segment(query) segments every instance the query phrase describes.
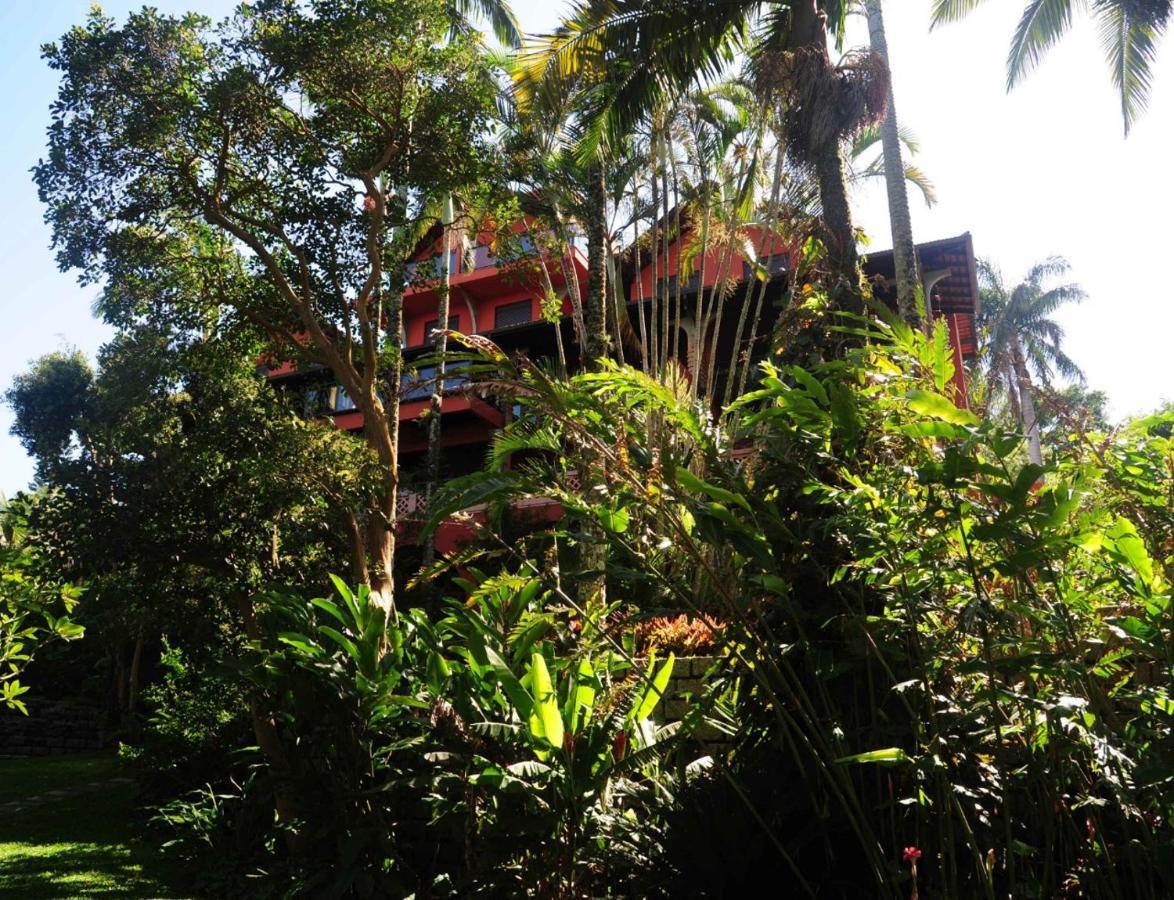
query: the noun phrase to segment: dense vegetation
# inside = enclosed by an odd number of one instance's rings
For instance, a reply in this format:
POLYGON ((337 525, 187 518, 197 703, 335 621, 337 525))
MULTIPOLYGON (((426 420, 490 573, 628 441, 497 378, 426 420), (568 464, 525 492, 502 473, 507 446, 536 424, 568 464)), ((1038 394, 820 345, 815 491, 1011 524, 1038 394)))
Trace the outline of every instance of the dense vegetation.
MULTIPOLYGON (((665 3, 576 4, 563 30, 508 61, 489 54, 468 17, 485 14, 506 44, 519 34, 505 4, 415 0, 264 1, 219 24, 143 11, 121 26, 97 12, 45 53, 63 77, 46 159, 35 171, 62 264, 101 286, 98 311, 119 330, 93 368, 76 352, 42 358, 7 391, 18 435, 37 463, 38 489, 6 507, 0 609, 3 701, 19 706, 24 665, 38 687, 90 691, 140 777, 152 836, 206 896, 739 896, 771 882, 808 897, 1166 897, 1174 888, 1171 582, 1174 578, 1174 411, 1108 428, 1097 392, 1050 385, 1052 368, 1075 376, 1050 313, 1080 290, 1045 282, 1063 268, 1050 260, 1009 291, 988 264, 976 408, 958 408, 947 329, 923 327, 924 297, 901 295, 897 316, 875 301, 860 275, 849 208, 853 153, 877 142, 890 86, 878 51, 831 62, 827 43, 842 38, 846 3, 699 4, 696 17, 665 3), (508 355, 484 338, 444 332, 428 365, 460 363, 474 388, 510 399, 518 414, 495 438, 482 472, 442 482, 430 452, 428 534, 476 504, 487 510, 474 542, 453 557, 411 559, 396 546, 402 306, 410 259, 427 234, 449 246, 491 232, 501 257, 542 273, 550 320, 561 306, 548 276, 585 232, 590 276, 583 295, 570 280, 570 342, 548 361, 508 355), (714 353, 725 304, 742 303, 729 369, 681 359, 682 282, 669 289, 669 244, 684 234, 700 279, 696 337, 714 353), (312 396, 272 390, 257 360, 323 366, 365 415, 357 437, 316 418, 312 396), (647 263, 653 292, 629 316, 621 281, 647 263), (538 526, 516 515, 519 500, 555 499, 563 516, 538 526), (775 234, 791 256, 785 284, 767 297, 775 234), (667 686, 694 653, 687 700, 668 715, 667 686), (629 78, 634 47, 652 47, 640 86, 629 78), (758 276, 738 295, 728 270, 742 263, 758 276), (525 248, 499 227, 527 212, 525 248), (82 630, 30 662, 31 644, 82 630), (723 270, 710 288, 703 274, 709 251, 723 270), (772 235, 762 259, 749 228, 772 235)), ((446 304, 452 267, 446 251, 435 288, 446 304)), ((434 408, 428 444, 436 452, 442 426, 434 408)))

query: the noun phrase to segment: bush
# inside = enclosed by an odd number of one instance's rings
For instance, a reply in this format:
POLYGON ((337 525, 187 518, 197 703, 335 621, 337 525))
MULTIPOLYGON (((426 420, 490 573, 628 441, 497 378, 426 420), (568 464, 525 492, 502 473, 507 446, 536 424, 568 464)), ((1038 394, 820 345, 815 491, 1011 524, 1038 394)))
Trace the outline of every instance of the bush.
MULTIPOLYGON (((702 705, 715 723, 736 735, 720 780, 695 787, 763 830, 761 846, 792 879, 846 896, 907 895, 916 855, 922 890, 942 896, 1168 896, 1174 886, 1171 780, 1174 735, 1169 624, 1174 481, 1168 414, 1141 421, 1117 435, 1078 438, 1046 467, 1022 464, 1022 438, 955 406, 950 387, 953 371, 944 324, 930 338, 901 324, 849 322, 855 343, 839 359, 810 366, 767 366, 761 386, 726 414, 730 429, 719 429, 642 373, 619 366, 554 382, 525 362, 497 364, 528 410, 501 438, 491 463, 528 450, 530 462, 452 481, 433 504, 433 522, 477 500, 494 511, 529 496, 555 497, 568 513, 547 535, 554 545, 604 538, 607 596, 638 592, 722 616, 721 668, 702 705), (750 458, 735 463, 727 449, 743 438, 752 442, 750 458), (759 785, 764 759, 783 794, 759 785)), ((720 862, 680 834, 693 791, 682 789, 664 809, 663 862, 674 878, 720 862)), ((549 558, 532 561, 549 584, 563 577, 549 558)))

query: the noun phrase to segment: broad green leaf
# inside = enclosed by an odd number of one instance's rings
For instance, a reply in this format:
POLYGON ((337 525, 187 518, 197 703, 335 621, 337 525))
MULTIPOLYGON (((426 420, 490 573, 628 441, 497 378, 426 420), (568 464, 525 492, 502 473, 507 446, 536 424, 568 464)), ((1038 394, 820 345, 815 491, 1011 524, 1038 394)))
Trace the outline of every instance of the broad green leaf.
POLYGON ((749 502, 743 496, 719 487, 698 477, 683 467, 676 468, 675 475, 676 481, 687 489, 696 493, 703 493, 712 499, 739 506, 750 513, 751 509, 749 502))
MULTIPOLYGON (((651 683, 646 685, 645 691, 640 701, 634 708, 633 721, 640 722, 646 719, 650 716, 666 690, 675 662, 675 654, 670 653, 667 659, 651 679, 651 683)), ((649 674, 651 674, 656 658, 649 658, 649 674)))
POLYGON ((622 507, 615 509, 605 507, 597 509, 597 515, 605 530, 614 534, 624 533, 628 529, 630 518, 626 508, 622 507))
POLYGON ((1154 578, 1153 565, 1145 546, 1134 525, 1124 518, 1120 518, 1106 533, 1113 540, 1116 548, 1119 553, 1147 587, 1152 585, 1154 578))
POLYGON ((331 627, 323 625, 318 627, 318 632, 329 638, 348 654, 351 659, 357 662, 361 659, 361 654, 356 644, 338 631, 331 627))
POLYGON ((902 748, 887 748, 838 758, 835 762, 843 764, 852 764, 875 763, 883 765, 896 765, 911 762, 910 758, 902 748))
POLYGON ((531 734, 536 738, 545 740, 552 747, 561 748, 564 740, 564 724, 558 707, 556 693, 544 657, 539 652, 532 655, 531 672, 531 682, 534 694, 534 708, 530 716, 531 734))
POLYGON ((979 419, 971 411, 959 407, 943 395, 913 388, 908 392, 907 397, 910 409, 915 413, 958 425, 969 426, 973 427, 979 425, 979 419))
POLYGON ((593 709, 596 692, 595 684, 596 680, 595 671, 589 659, 583 659, 579 664, 577 672, 570 719, 570 731, 578 734, 580 723, 585 727, 588 723, 593 709))

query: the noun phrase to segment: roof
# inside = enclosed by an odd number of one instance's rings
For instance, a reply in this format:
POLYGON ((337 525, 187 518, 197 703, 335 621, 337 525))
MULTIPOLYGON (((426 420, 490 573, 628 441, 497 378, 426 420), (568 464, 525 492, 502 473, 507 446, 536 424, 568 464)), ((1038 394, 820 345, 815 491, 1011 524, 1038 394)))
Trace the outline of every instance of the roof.
MULTIPOLYGON (((924 282, 930 286, 931 307, 935 315, 946 316, 949 324, 959 337, 964 355, 973 355, 976 351, 974 319, 981 307, 976 261, 971 233, 967 232, 958 236, 917 244, 916 249, 920 263, 924 282)), ((892 249, 867 254, 863 262, 865 274, 874 281, 874 290, 880 298, 890 302, 895 299, 892 283, 895 267, 892 249)))

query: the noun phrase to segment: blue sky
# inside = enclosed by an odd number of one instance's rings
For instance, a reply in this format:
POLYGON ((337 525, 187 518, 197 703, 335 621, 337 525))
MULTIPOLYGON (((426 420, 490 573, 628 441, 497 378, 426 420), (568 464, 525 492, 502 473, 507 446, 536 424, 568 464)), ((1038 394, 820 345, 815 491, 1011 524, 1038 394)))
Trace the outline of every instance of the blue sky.
MULTIPOLYGON (((967 22, 928 34, 928 0, 888 0, 886 13, 899 116, 922 142, 917 162, 937 184, 939 204, 929 211, 913 196, 915 236, 923 241, 972 231, 977 253, 995 259, 1012 282, 1035 261, 1053 253, 1067 256, 1090 299, 1063 315, 1069 353, 1087 370, 1090 385, 1108 391, 1114 416, 1141 412, 1174 397, 1174 377, 1168 355, 1174 330, 1174 291, 1166 263, 1174 251, 1168 216, 1174 204, 1169 148, 1174 137, 1174 44, 1161 47, 1150 111, 1125 141, 1116 103, 1091 25, 1078 21, 1071 36, 1049 54, 1039 72, 1009 95, 1004 91, 1003 58, 1022 0, 991 0, 967 22)), ((0 122, 0 181, 7 191, 0 213, 0 244, 4 249, 6 290, 0 296, 0 389, 40 354, 73 344, 93 355, 109 332, 89 314, 94 292, 80 288, 72 274, 57 272, 29 169, 43 153, 44 131, 57 82, 41 60, 39 47, 85 17, 90 0, 43 0, 39 4, 0 3, 0 122)), ((9 495, 28 485, 33 465, 8 430, 11 414, 0 408, 0 489, 9 495)), ((876 186, 857 191, 855 213, 877 248, 890 246, 883 188, 876 186)), ((516 0, 514 5, 527 31, 552 28, 563 5, 555 0, 516 0)), ((153 5, 168 13, 194 9, 219 17, 232 8, 232 0, 153 0, 153 5)), ((106 12, 119 17, 142 2, 104 2, 106 12)), ((866 41, 864 28, 856 28, 855 40, 866 41)))

